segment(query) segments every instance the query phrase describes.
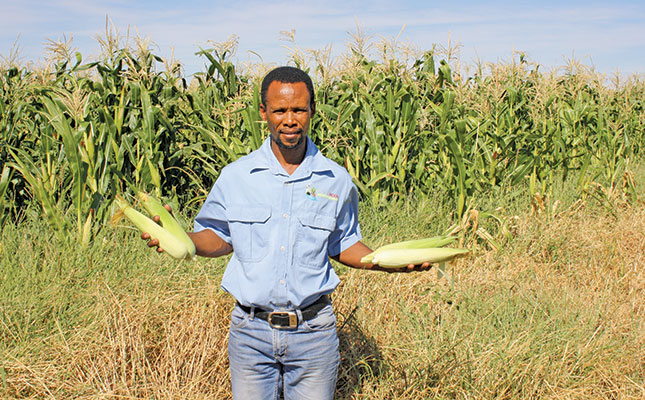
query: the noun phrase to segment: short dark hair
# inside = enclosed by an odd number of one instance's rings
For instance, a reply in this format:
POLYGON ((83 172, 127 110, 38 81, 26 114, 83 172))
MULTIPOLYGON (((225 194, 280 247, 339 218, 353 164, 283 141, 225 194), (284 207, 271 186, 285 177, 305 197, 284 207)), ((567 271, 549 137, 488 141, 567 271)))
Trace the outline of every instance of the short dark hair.
POLYGON ((261 85, 261 99, 262 103, 266 108, 266 99, 267 91, 271 83, 275 81, 286 83, 297 83, 302 82, 306 85, 310 98, 310 105, 313 107, 315 103, 314 98, 314 92, 312 80, 307 73, 297 68, 289 66, 281 66, 270 71, 264 78, 261 85))

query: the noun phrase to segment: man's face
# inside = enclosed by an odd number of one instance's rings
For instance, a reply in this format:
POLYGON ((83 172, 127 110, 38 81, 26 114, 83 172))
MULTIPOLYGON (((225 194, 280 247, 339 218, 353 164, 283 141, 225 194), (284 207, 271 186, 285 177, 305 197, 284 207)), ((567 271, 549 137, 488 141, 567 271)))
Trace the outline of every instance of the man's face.
POLYGON ((272 141, 278 146, 284 149, 295 149, 305 145, 305 139, 309 129, 310 123, 314 110, 310 103, 310 99, 306 84, 302 82, 292 83, 286 83, 275 81, 269 85, 266 94, 266 107, 260 104, 260 112, 262 117, 267 123, 270 133, 272 141))

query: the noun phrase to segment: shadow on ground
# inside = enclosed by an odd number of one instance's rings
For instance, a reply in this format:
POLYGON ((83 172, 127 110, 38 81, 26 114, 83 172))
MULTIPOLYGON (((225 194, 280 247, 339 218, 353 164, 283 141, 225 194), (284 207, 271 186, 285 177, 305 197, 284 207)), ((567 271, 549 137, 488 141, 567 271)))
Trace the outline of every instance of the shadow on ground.
POLYGON ((335 399, 349 399, 354 394, 359 393, 364 382, 380 375, 386 366, 383 362, 379 348, 372 338, 366 335, 361 327, 356 321, 354 317, 355 307, 343 321, 340 317, 340 323, 338 331, 341 360, 338 375, 338 379, 335 399))

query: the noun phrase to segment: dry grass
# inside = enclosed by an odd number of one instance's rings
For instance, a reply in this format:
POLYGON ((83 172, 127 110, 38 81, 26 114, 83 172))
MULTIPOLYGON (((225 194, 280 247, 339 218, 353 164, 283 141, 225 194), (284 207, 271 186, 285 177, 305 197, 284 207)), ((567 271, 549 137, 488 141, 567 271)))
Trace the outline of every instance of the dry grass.
MULTIPOLYGON (((345 270, 333 300, 339 317, 342 361, 337 394, 338 399, 418 399, 427 398, 492 399, 645 399, 645 277, 643 257, 645 250, 645 207, 618 207, 615 217, 584 206, 573 211, 552 215, 528 213, 515 220, 513 238, 499 253, 479 247, 474 255, 451 266, 452 282, 433 273, 394 275, 345 270)), ((87 311, 93 322, 33 339, 32 348, 5 352, 0 363, 3 374, 0 396, 4 398, 224 399, 230 396, 225 342, 232 299, 218 289, 219 280, 193 271, 193 278, 183 281, 176 276, 137 277, 120 287, 96 281, 87 311)))
POLYGON ((98 286, 96 294, 96 318, 93 324, 67 335, 62 334, 44 339, 47 351, 43 354, 34 354, 38 359, 27 361, 16 359, 6 361, 4 367, 7 372, 7 390, 4 396, 20 398, 155 398, 178 399, 225 398, 229 391, 226 349, 226 332, 228 328, 228 314, 231 308, 230 298, 222 293, 215 293, 217 289, 212 281, 207 280, 197 288, 180 290, 176 292, 161 292, 156 296, 127 293, 116 294, 106 285, 98 286))
POLYGON ((351 338, 345 351, 341 383, 350 382, 351 387, 338 387, 344 398, 395 398, 399 399, 440 398, 585 398, 640 399, 645 397, 645 276, 643 254, 645 250, 645 211, 642 207, 621 209, 617 218, 583 208, 572 214, 563 213, 554 217, 528 214, 520 219, 514 231, 515 240, 498 253, 483 250, 469 259, 459 261, 452 269, 454 282, 452 287, 446 280, 439 281, 434 274, 390 276, 353 271, 347 274, 337 293, 337 308, 343 316, 358 307, 349 320, 353 323, 341 333, 351 338), (355 345, 355 326, 361 332, 370 332, 361 341, 366 344, 362 355, 355 345), (362 374, 351 376, 352 369, 359 369, 362 374))

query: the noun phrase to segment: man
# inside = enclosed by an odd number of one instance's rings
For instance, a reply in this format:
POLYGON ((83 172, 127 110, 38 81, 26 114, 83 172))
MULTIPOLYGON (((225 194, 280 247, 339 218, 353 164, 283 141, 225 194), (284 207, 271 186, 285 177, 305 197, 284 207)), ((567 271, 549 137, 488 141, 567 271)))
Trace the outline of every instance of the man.
MULTIPOLYGON (((353 268, 386 270, 373 265, 360 263, 360 258, 373 251, 362 243, 358 219, 358 193, 347 171, 322 155, 307 135, 315 108, 313 85, 307 73, 292 67, 279 67, 268 73, 262 83, 260 113, 268 128, 270 135, 259 149, 225 167, 221 173, 195 220, 195 232, 190 234, 199 256, 216 257, 233 253, 222 280, 222 287, 238 301, 232 313, 229 340, 229 358, 234 399, 278 399, 283 389, 285 399, 331 399, 334 395, 339 357, 336 322, 329 296, 340 282, 330 263, 329 257, 353 268)), ((428 263, 394 270, 400 272, 430 269, 428 263)), ((158 240, 149 240, 149 246, 158 246, 158 240)))

